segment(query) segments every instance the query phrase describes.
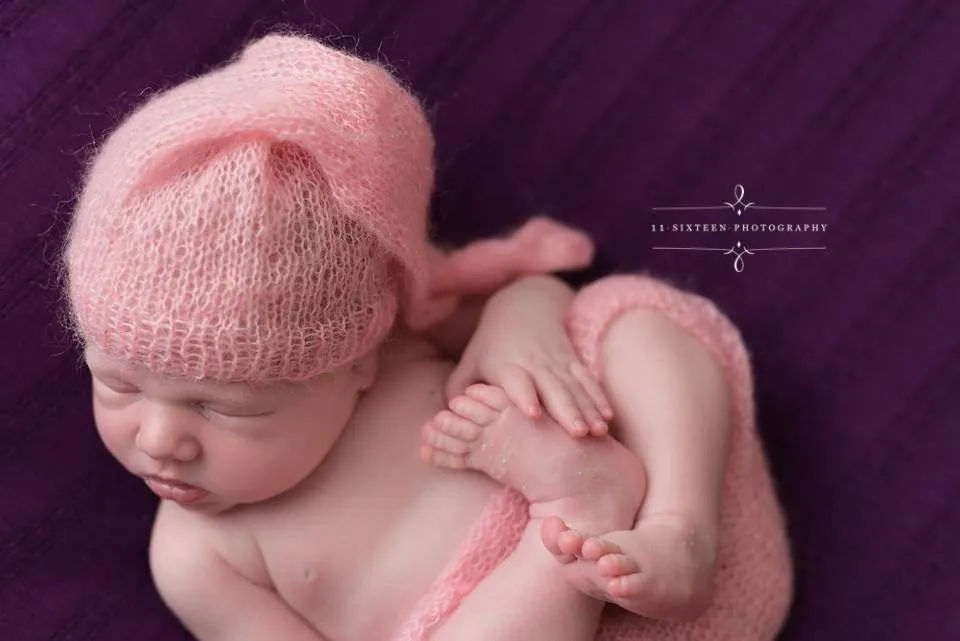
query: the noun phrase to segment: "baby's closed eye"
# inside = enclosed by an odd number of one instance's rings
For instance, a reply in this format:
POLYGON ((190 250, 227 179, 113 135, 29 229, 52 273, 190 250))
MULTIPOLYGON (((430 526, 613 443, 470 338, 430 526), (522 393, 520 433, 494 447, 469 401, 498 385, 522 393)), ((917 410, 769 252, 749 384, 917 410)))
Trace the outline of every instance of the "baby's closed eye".
POLYGON ((98 377, 93 378, 95 388, 113 395, 119 395, 126 396, 139 394, 141 390, 134 385, 119 379, 102 379, 98 377))
POLYGON ((246 418, 260 418, 268 416, 274 413, 273 410, 262 408, 224 404, 213 402, 196 402, 192 404, 201 411, 222 417, 227 418, 241 419, 246 418))

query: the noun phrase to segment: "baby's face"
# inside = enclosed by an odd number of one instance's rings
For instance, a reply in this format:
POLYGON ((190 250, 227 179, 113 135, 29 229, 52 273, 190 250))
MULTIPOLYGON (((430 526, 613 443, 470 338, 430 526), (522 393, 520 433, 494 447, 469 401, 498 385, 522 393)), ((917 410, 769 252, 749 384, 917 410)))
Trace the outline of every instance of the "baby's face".
POLYGON ((129 366, 89 349, 85 356, 92 374, 94 415, 98 431, 109 452, 131 473, 142 478, 159 497, 176 501, 187 509, 218 512, 240 504, 259 502, 277 496, 297 485, 326 457, 348 421, 361 391, 370 385, 374 377, 364 368, 343 367, 336 372, 299 383, 284 383, 263 387, 246 384, 172 379, 129 366))

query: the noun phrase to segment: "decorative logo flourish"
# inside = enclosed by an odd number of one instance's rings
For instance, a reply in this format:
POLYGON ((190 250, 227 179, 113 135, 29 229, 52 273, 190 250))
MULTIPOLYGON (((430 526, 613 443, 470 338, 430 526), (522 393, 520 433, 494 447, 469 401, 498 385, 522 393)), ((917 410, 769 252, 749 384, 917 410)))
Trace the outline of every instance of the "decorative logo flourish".
MULTIPOLYGON (((749 209, 791 211, 826 211, 826 207, 804 206, 778 206, 760 205, 753 201, 744 202, 745 190, 741 183, 734 187, 734 202, 724 201, 721 205, 653 207, 654 211, 729 210, 739 217, 749 209)), ((734 255, 733 267, 736 272, 742 272, 745 266, 743 256, 753 255, 757 252, 780 251, 825 250, 826 246, 796 247, 767 247, 750 249, 739 240, 732 247, 674 247, 658 246, 651 249, 658 250, 691 251, 705 251, 722 252, 725 256, 734 255)), ((826 225, 763 225, 752 225, 767 232, 767 226, 772 231, 779 231, 783 226, 788 231, 807 231, 811 228, 815 231, 826 231, 826 225)), ((734 231, 756 231, 749 225, 734 224, 734 231)), ((696 225, 696 231, 713 231, 714 225, 696 225)), ((726 231, 727 224, 720 224, 720 231, 726 231)), ((653 225, 653 231, 657 231, 657 225, 653 225)), ((664 231, 664 225, 660 225, 660 231, 664 231)))
POLYGON ((756 203, 752 202, 743 204, 742 199, 744 195, 745 191, 742 185, 739 184, 734 187, 734 194, 736 198, 735 203, 724 202, 724 204, 734 210, 738 216, 756 203))

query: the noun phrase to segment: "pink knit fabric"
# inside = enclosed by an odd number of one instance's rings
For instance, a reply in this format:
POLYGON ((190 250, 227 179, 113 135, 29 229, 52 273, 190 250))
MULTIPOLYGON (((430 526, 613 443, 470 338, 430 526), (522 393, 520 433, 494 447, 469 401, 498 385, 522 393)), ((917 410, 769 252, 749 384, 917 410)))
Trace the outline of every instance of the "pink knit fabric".
MULTIPOLYGON (((516 275, 580 266, 531 248, 528 233, 447 255, 427 243, 427 216, 434 176, 432 135, 420 104, 383 68, 304 37, 272 35, 252 43, 232 63, 152 97, 107 138, 90 168, 71 227, 65 257, 73 327, 79 339, 116 358, 170 376, 248 381, 310 378, 352 360, 381 342, 401 311, 412 328, 423 329, 453 311, 458 291, 475 291, 480 283, 493 289, 516 275), (432 280, 442 275, 443 295, 433 295, 432 280)), ((574 232, 542 219, 530 222, 550 232, 574 232)))
POLYGON ((426 214, 433 181, 432 136, 419 104, 384 69, 302 37, 272 36, 251 44, 234 62, 153 97, 135 112, 107 139, 91 168, 75 217, 67 253, 73 309, 84 338, 114 356, 169 375, 237 380, 308 377, 333 368, 379 343, 393 322, 398 304, 389 258, 404 268, 413 290, 427 287, 426 214))
POLYGON ((495 494, 471 529, 457 556, 450 562, 428 592, 420 600, 391 641, 425 641, 438 624, 451 614, 479 583, 499 565, 516 546, 529 519, 528 503, 522 495, 508 488, 495 494))
MULTIPOLYGON (((793 573, 783 515, 777 500, 755 424, 752 375, 748 355, 739 332, 711 301, 648 276, 610 276, 585 287, 575 298, 567 318, 568 331, 582 358, 597 376, 602 376, 601 345, 608 327, 625 311, 644 307, 656 309, 680 325, 712 352, 726 371, 732 394, 732 429, 723 498, 720 540, 714 599, 708 611, 694 622, 674 623, 646 619, 611 606, 605 610, 597 641, 771 641, 784 623, 792 597, 793 573)), ((453 612, 467 594, 515 548, 528 517, 522 497, 510 490, 496 497, 478 521, 463 549, 414 612, 395 641, 425 641, 443 618, 453 612)))

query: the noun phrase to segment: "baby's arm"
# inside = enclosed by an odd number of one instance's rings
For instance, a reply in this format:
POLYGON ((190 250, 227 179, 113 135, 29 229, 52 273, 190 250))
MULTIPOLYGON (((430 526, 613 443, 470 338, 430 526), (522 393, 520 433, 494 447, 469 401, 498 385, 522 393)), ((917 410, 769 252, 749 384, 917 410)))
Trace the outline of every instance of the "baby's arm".
POLYGON ((262 641, 267 638, 288 641, 326 641, 323 637, 284 604, 276 593, 254 584, 238 573, 217 554, 209 532, 194 519, 177 508, 168 509, 165 505, 158 514, 150 546, 150 565, 156 587, 162 599, 186 628, 200 641, 262 641))

